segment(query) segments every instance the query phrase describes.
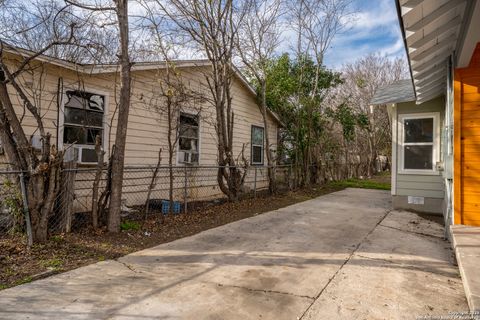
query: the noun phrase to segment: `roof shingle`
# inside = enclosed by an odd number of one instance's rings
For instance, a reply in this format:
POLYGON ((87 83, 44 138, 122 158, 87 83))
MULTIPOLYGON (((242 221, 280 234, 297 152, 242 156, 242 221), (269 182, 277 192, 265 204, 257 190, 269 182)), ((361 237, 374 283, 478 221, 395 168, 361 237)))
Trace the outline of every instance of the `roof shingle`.
POLYGON ((397 103, 415 101, 416 99, 411 79, 403 79, 382 87, 377 90, 370 103, 372 105, 377 105, 393 103, 397 103))

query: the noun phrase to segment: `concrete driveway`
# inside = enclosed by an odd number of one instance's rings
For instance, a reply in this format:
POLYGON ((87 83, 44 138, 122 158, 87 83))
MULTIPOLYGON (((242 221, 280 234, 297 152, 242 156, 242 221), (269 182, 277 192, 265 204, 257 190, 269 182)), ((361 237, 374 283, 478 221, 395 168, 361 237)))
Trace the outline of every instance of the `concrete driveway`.
POLYGON ((428 314, 444 315, 452 311, 464 311, 468 309, 457 269, 452 263, 450 244, 442 239, 442 229, 440 225, 411 213, 390 211, 389 192, 359 189, 348 189, 203 232, 196 235, 135 253, 113 261, 105 261, 42 280, 0 291, 0 319, 276 319, 409 319, 428 314))

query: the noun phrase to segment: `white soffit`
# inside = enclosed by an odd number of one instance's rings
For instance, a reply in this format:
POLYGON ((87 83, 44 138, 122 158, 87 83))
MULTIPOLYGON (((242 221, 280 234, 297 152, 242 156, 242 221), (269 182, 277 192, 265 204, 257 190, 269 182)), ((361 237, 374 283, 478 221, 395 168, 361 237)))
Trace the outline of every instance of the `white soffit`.
POLYGON ((458 52, 457 61, 457 67, 462 68, 468 66, 474 51, 477 43, 480 42, 480 1, 476 0, 472 10, 471 20, 469 22, 468 29, 465 30, 465 36, 459 47, 457 47, 457 54, 458 52))
POLYGON ((460 31, 464 18, 466 5, 468 0, 398 0, 401 10, 401 17, 403 24, 406 45, 418 104, 442 95, 446 86, 446 75, 447 71, 446 60, 454 51, 460 40, 460 31))

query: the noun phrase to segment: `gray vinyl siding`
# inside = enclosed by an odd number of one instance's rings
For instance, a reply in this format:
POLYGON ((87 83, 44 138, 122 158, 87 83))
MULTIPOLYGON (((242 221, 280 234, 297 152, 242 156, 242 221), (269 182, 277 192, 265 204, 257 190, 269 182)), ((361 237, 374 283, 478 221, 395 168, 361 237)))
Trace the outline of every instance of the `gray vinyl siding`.
POLYGON ((419 175, 401 174, 397 174, 397 195, 408 196, 417 196, 437 198, 444 198, 444 186, 443 179, 441 175, 419 175))
POLYGON ((442 97, 436 98, 418 105, 414 102, 409 102, 401 103, 397 104, 398 112, 399 115, 402 114, 423 113, 428 112, 441 112, 441 120, 443 121, 444 116, 445 104, 445 100, 443 96, 442 97))
MULTIPOLYGON (((401 196, 416 196, 432 198, 444 198, 444 184, 442 174, 435 175, 405 174, 397 173, 396 177, 396 195, 401 196)), ((444 111, 445 107, 444 97, 440 97, 422 104, 418 105, 413 102, 399 103, 397 106, 397 120, 399 115, 408 114, 434 112, 440 112, 440 120, 441 134, 443 134, 444 111)), ((399 158, 401 155, 400 146, 397 144, 397 164, 399 164, 399 158)), ((397 165, 397 172, 401 169, 397 165)), ((397 129, 401 131, 400 124, 397 129)), ((397 138, 398 136, 400 131, 397 131, 397 138)), ((441 145, 439 149, 443 149, 441 145)))

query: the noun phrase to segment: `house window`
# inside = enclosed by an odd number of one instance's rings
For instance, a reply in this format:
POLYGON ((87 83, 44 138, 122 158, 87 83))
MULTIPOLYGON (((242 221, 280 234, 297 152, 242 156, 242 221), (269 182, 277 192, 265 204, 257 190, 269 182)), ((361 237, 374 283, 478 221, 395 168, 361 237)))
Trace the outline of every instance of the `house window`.
POLYGON ((184 163, 193 163, 198 164, 199 158, 199 116, 185 113, 181 113, 179 121, 179 149, 180 153, 179 158, 179 162, 184 163))
POLYGON ((438 118, 438 114, 423 114, 421 115, 406 115, 401 117, 401 126, 402 130, 401 137, 401 160, 403 164, 401 168, 405 171, 411 171, 412 173, 435 172, 435 163, 438 158, 438 118))
POLYGON ((264 128, 256 126, 252 126, 251 135, 251 163, 253 164, 262 165, 264 161, 263 162, 264 154, 264 128))
POLYGON ((103 137, 104 125, 105 99, 103 95, 96 94, 84 91, 74 90, 66 91, 67 102, 64 104, 63 139, 63 143, 69 145, 75 145, 75 159, 79 162, 83 162, 88 163, 97 161, 96 153, 94 149, 96 136, 103 137))

